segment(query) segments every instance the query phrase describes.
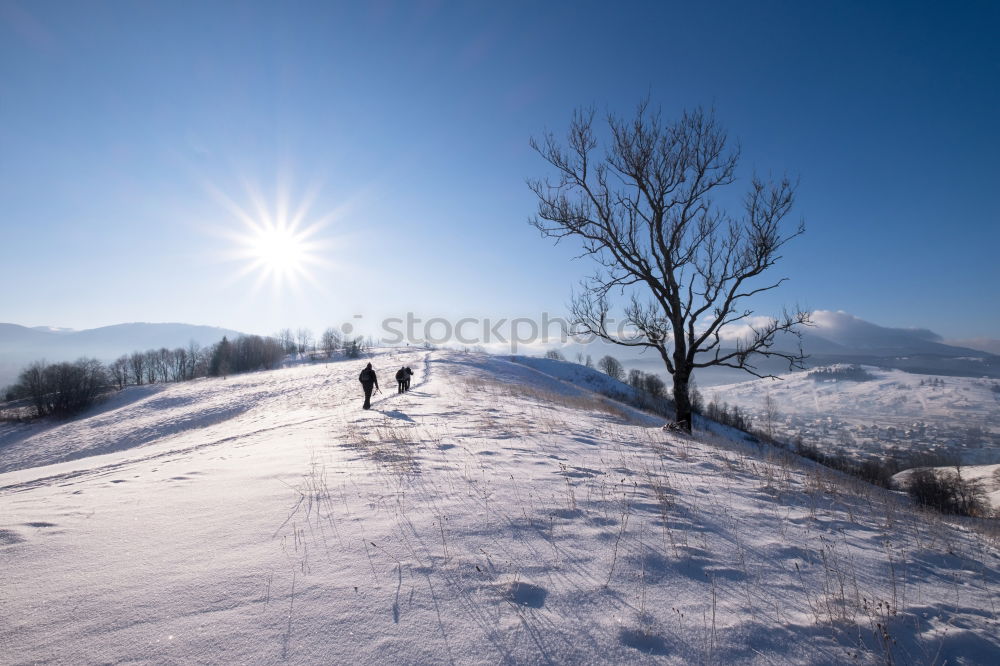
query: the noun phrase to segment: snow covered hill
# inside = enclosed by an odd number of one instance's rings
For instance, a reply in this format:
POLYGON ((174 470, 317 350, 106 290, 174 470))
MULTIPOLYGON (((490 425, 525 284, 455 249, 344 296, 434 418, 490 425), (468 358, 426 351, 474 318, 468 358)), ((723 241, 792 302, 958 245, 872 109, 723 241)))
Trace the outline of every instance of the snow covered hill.
POLYGON ((456 353, 396 350, 373 358, 384 388, 368 412, 360 410, 359 362, 301 365, 281 370, 157 387, 131 388, 72 422, 0 427, 0 651, 4 663, 497 663, 998 663, 1000 559, 995 528, 952 522, 915 510, 903 496, 868 487, 784 453, 702 432, 692 438, 663 432, 662 421, 596 394, 609 380, 575 365, 456 353), (390 375, 403 364, 417 371, 411 392, 396 396, 390 375))
POLYGON ((913 374, 899 370, 840 365, 783 375, 780 380, 763 379, 707 388, 705 398, 735 405, 750 412, 757 426, 766 427, 765 400, 769 394, 778 413, 774 423, 777 432, 787 438, 801 437, 818 445, 851 451, 885 453, 893 449, 902 454, 931 451, 960 458, 966 463, 1000 462, 1000 380, 913 374))

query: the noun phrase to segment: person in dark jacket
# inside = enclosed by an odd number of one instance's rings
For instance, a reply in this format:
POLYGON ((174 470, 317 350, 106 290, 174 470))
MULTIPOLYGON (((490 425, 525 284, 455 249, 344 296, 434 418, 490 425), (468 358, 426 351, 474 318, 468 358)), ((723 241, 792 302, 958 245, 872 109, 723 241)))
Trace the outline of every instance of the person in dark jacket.
POLYGON ((413 372, 409 366, 406 366, 404 369, 405 374, 404 381, 403 391, 408 391, 410 388, 410 383, 413 372))
POLYGON ((406 373, 406 367, 402 367, 396 372, 395 377, 398 384, 398 393, 403 393, 406 389, 406 381, 408 377, 406 373))
POLYGON ((365 401, 364 399, 363 409, 371 409, 370 400, 373 389, 378 390, 378 385, 377 376, 370 363, 368 363, 364 370, 362 370, 359 376, 359 380, 361 383, 364 391, 365 401))

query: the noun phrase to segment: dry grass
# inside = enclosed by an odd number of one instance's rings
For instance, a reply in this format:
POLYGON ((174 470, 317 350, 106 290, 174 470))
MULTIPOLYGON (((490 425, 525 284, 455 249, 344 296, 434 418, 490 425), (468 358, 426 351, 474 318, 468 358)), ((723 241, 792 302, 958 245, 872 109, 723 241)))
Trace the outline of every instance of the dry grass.
POLYGON ((506 398, 513 398, 535 402, 540 410, 536 410, 536 414, 541 417, 541 424, 562 428, 567 425, 562 408, 591 413, 601 413, 623 423, 631 423, 636 421, 630 409, 604 396, 584 390, 579 390, 573 394, 547 390, 522 384, 510 383, 491 378, 481 377, 463 377, 462 381, 469 391, 485 395, 497 401, 506 398))

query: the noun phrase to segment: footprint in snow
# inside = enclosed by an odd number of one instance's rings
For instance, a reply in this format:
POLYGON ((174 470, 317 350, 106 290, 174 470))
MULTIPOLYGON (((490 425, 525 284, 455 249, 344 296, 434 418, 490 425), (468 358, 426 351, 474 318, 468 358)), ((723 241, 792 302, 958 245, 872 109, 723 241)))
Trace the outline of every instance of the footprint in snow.
POLYGON ((11 545, 23 542, 25 539, 19 535, 16 531, 4 529, 0 529, 0 546, 5 545, 11 545))
POLYGON ((506 592, 511 601, 516 604, 533 608, 541 608, 544 604, 548 593, 545 588, 529 583, 522 581, 515 581, 510 583, 506 592))
POLYGON ((639 630, 623 628, 619 634, 619 639, 622 644, 648 654, 655 655, 665 655, 669 653, 668 647, 663 638, 657 635, 639 630))

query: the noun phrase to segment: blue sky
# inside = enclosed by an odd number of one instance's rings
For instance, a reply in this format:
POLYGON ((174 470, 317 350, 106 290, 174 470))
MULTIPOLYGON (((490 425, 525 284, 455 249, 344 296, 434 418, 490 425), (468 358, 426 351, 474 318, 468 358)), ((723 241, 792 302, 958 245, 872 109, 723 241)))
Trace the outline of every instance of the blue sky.
POLYGON ((537 317, 543 312, 562 313, 574 283, 592 268, 568 247, 554 247, 525 222, 536 206, 524 179, 547 174, 527 140, 547 129, 561 131, 579 104, 626 114, 646 94, 670 116, 697 105, 714 106, 722 123, 742 142, 744 177, 754 171, 800 178, 797 214, 805 218, 808 233, 789 245, 778 270, 791 281, 754 304, 763 315, 795 303, 811 309, 844 310, 884 326, 927 327, 949 337, 1000 336, 1000 309, 996 305, 1000 221, 997 111, 1000 103, 1000 6, 995 3, 741 2, 692 3, 420 2, 388 3, 0 2, 0 276, 5 284, 0 321, 86 328, 130 321, 185 321, 267 334, 283 326, 321 329, 362 314, 367 323, 412 311, 421 316, 537 317), (274 210, 283 192, 294 210, 311 192, 315 193, 304 224, 327 219, 313 239, 324 243, 310 281, 279 285, 240 273, 247 260, 233 260, 234 234, 247 234, 219 193, 250 213, 254 195, 274 210))

